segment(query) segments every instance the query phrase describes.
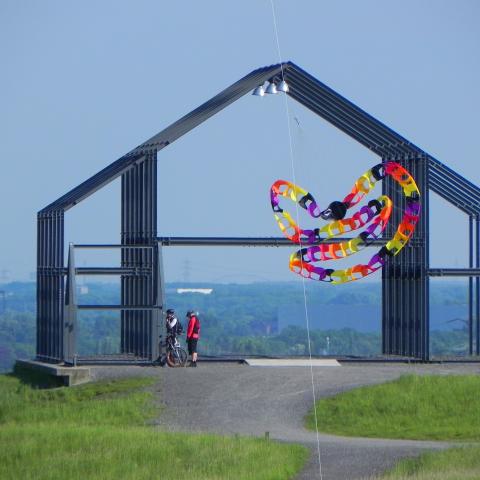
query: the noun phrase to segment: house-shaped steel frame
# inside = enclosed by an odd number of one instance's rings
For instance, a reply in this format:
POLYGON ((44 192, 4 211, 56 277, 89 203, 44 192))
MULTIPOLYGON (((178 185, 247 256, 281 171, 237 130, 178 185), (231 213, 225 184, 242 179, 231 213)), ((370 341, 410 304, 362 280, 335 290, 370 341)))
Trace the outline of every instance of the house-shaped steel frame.
MULTIPOLYGON (((390 259, 382 272, 382 329, 384 354, 393 354, 429 360, 429 276, 469 276, 469 313, 470 353, 479 353, 480 195, 479 188, 291 62, 286 62, 255 70, 41 210, 38 214, 37 273, 37 358, 42 361, 73 363, 77 360, 75 346, 77 309, 121 309, 121 337, 122 361, 153 362, 159 355, 158 337, 163 327, 164 281, 162 266, 162 247, 168 245, 285 245, 290 243, 282 238, 169 238, 157 237, 157 153, 180 137, 266 81, 279 82, 283 76, 289 86, 288 95, 353 138, 379 156, 382 161, 394 160, 403 164, 413 175, 422 193, 422 212, 414 237, 402 253, 390 259), (67 267, 64 262, 64 215, 66 211, 118 177, 121 177, 121 243, 117 245, 70 245, 67 267), (430 189, 466 214, 469 219, 469 268, 443 269, 429 269, 429 194, 430 189), (78 274, 121 275, 121 305, 77 306, 74 277, 78 274), (121 248, 121 268, 76 268, 74 261, 75 248, 121 248)), ((391 182, 385 181, 383 190, 399 208, 394 210, 391 225, 397 225, 404 207, 404 197, 391 182)), ((394 227, 389 227, 385 236, 392 236, 394 227)))

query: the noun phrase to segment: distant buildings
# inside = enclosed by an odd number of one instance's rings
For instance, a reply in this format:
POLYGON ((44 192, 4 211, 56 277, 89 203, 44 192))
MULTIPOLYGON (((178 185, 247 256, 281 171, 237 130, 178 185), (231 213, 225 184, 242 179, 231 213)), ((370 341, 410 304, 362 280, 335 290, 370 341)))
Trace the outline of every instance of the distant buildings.
POLYGON ((179 294, 190 293, 195 293, 207 295, 211 294, 214 290, 211 288, 177 288, 175 292, 179 294))

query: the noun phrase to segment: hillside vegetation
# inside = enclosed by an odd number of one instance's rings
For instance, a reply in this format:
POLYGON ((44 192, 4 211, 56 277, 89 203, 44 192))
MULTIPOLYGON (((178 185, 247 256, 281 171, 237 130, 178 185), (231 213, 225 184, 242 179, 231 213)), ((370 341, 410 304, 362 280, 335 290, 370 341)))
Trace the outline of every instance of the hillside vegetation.
MULTIPOLYGON (((305 326, 303 288, 299 282, 240 284, 193 285, 197 287, 213 287, 212 295, 190 294, 178 294, 176 287, 185 285, 168 284, 166 290, 168 306, 175 308, 181 320, 185 322, 184 313, 193 308, 199 311, 202 322, 202 341, 199 348, 202 356, 237 355, 298 356, 307 355, 309 350, 305 326), (289 327, 289 320, 295 325, 289 327)), ((311 326, 318 319, 322 329, 311 327, 311 347, 313 355, 375 356, 381 353, 380 311, 381 293, 379 284, 363 284, 336 288, 311 282, 305 287, 311 326), (335 317, 340 309, 349 320, 344 324, 335 317), (377 314, 378 320, 371 322, 373 313, 377 314), (323 317, 326 310, 332 313, 323 317), (327 329, 324 320, 329 320, 327 329), (358 314, 361 309, 363 316, 358 314)), ((7 294, 5 311, 0 311, 0 372, 10 371, 16 358, 32 358, 35 353, 35 283, 12 283, 1 287, 7 294)), ((78 315, 78 354, 83 355, 118 353, 120 345, 120 313, 84 311, 78 315)), ((448 330, 431 332, 431 350, 434 355, 465 355, 468 348, 468 336, 465 322, 459 318, 453 318, 448 330)), ((461 312, 466 300, 466 290, 462 284, 449 286, 432 285, 431 305, 458 306, 461 312)), ((118 284, 88 284, 88 293, 79 295, 79 302, 89 304, 115 304, 120 302, 118 284)))

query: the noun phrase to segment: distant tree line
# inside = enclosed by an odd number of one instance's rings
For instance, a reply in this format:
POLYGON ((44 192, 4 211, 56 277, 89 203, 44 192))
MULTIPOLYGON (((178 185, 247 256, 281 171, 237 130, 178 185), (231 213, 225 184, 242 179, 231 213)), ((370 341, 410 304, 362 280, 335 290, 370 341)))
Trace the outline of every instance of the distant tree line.
MULTIPOLYGON (((197 284, 193 286, 214 288, 211 295, 188 293, 178 294, 177 289, 185 284, 167 284, 167 306, 175 309, 178 316, 185 325, 185 311, 192 309, 198 311, 202 324, 202 337, 199 348, 203 355, 234 355, 301 356, 310 354, 306 328, 291 326, 277 332, 278 312, 287 305, 298 305, 300 309, 304 301, 302 285, 298 282, 286 283, 272 283, 241 284, 197 284)), ((32 358, 35 353, 35 285, 31 283, 16 283, 1 286, 7 293, 7 308, 0 316, 0 371, 10 370, 16 358, 32 358)), ((335 330, 314 330, 310 332, 310 347, 312 355, 331 355, 373 356, 381 354, 381 332, 363 333, 350 328, 335 330)), ((79 329, 77 349, 80 354, 99 354, 118 353, 120 344, 120 328, 119 313, 100 312, 82 312, 79 316, 79 329)), ((352 305, 352 312, 356 305, 378 305, 381 300, 379 285, 373 284, 343 287, 342 293, 338 288, 316 284, 306 286, 307 299, 326 304, 352 305)), ((465 355, 468 338, 465 323, 457 328, 446 332, 434 331, 431 336, 431 350, 433 355, 465 355)), ((118 285, 106 284, 92 284, 87 294, 79 297, 80 303, 104 303, 113 304, 119 302, 118 285)), ((432 291, 431 303, 449 305, 466 303, 466 289, 461 285, 437 285, 432 291)))

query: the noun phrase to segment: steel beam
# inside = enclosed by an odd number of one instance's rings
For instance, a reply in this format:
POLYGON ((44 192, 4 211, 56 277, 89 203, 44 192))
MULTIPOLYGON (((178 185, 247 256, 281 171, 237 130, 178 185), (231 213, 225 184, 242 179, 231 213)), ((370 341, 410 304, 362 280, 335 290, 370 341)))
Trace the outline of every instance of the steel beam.
POLYGON ((111 244, 75 244, 75 249, 121 249, 125 251, 128 249, 133 249, 137 250, 144 249, 150 249, 153 247, 150 245, 133 245, 111 244))
POLYGON ((134 268, 114 267, 81 267, 75 269, 76 275, 132 275, 136 276, 143 275, 152 275, 152 269, 147 267, 140 268, 132 267, 134 268))
MULTIPOLYGON (((157 240, 162 246, 214 246, 245 247, 295 247, 296 244, 284 237, 158 237, 157 240)), ((319 244, 335 244, 351 240, 350 236, 349 238, 333 238, 319 242, 319 244)), ((387 240, 379 238, 372 241, 371 246, 380 246, 385 244, 387 240)))
POLYGON ((89 305, 83 304, 85 305, 77 305, 77 308, 81 310, 107 310, 138 311, 149 311, 160 307, 149 305, 130 305, 100 304, 96 305, 96 304, 89 305))
POLYGON ((480 189, 475 185, 444 164, 430 156, 429 157, 429 164, 431 176, 435 178, 439 178, 442 183, 450 183, 455 190, 456 194, 465 199, 465 203, 469 203, 473 205, 475 209, 475 213, 480 213, 480 189))
POLYGON ((478 205, 476 205, 475 200, 465 194, 460 188, 445 180, 435 176, 439 173, 431 175, 430 186, 431 190, 443 198, 449 203, 453 205, 468 215, 471 215, 476 213, 478 209, 478 205))
POLYGON ((327 110, 332 117, 329 121, 339 128, 343 130, 341 122, 350 127, 362 129, 366 137, 373 136, 369 141, 375 144, 379 150, 378 152, 381 156, 381 148, 388 148, 383 154, 390 155, 393 153, 405 154, 412 153, 416 154, 421 153, 420 149, 376 119, 303 70, 295 64, 289 62, 288 66, 285 70, 285 77, 287 81, 293 88, 289 93, 293 99, 297 92, 302 93, 308 89, 308 94, 303 97, 310 97, 314 91, 317 96, 317 103, 327 110), (334 119, 338 118, 338 124, 334 119))
MULTIPOLYGON (((250 93, 256 87, 263 84, 281 71, 282 67, 279 63, 268 67, 263 67, 253 71, 218 94, 156 135, 152 137, 130 152, 130 154, 136 154, 153 148, 159 150, 170 144, 237 100, 243 96, 250 93)), ((289 68, 290 62, 283 64, 283 68, 289 68)))
POLYGON ((477 268, 432 268, 428 269, 427 274, 434 277, 480 277, 480 268, 476 267, 477 268))
POLYGON ((127 154, 85 181, 52 203, 45 207, 42 211, 44 213, 57 210, 61 210, 64 212, 73 207, 126 172, 127 171, 143 161, 146 157, 142 154, 127 154))

